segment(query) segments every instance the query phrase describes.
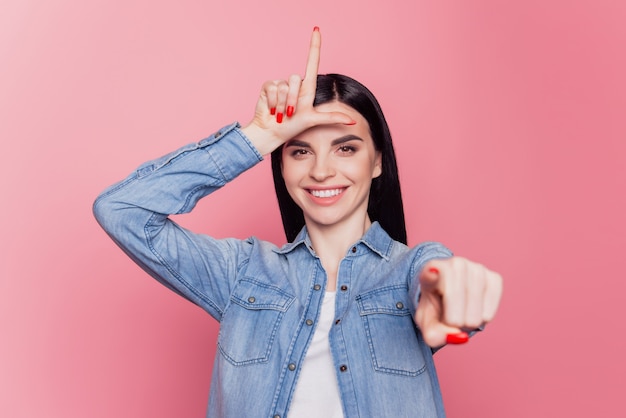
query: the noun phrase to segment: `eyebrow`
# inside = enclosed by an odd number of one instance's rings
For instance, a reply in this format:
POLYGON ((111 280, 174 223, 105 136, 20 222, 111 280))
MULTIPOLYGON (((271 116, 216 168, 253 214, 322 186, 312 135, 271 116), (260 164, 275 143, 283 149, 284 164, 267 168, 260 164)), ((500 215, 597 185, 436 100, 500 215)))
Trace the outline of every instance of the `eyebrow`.
MULTIPOLYGON (((331 143, 331 145, 334 146, 347 142, 354 140, 363 141, 363 139, 355 135, 350 134, 334 139, 331 143)), ((292 139, 285 144, 285 147, 295 146, 296 147, 303 147, 310 148, 310 144, 308 142, 296 139, 292 139)))

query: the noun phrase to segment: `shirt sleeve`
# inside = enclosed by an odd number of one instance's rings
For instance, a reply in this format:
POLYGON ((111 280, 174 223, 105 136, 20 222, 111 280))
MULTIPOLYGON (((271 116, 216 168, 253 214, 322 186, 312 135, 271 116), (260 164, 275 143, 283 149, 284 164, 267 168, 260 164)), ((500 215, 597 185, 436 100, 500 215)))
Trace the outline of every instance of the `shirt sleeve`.
POLYGON ((219 240, 189 231, 173 222, 168 216, 190 212, 199 200, 213 192, 262 160, 262 156, 240 130, 238 124, 234 123, 197 143, 190 144, 160 158, 143 164, 126 178, 103 191, 94 202, 93 209, 96 220, 119 247, 144 270, 167 287, 198 305, 219 321, 239 269, 247 259, 252 242, 233 239, 219 240))

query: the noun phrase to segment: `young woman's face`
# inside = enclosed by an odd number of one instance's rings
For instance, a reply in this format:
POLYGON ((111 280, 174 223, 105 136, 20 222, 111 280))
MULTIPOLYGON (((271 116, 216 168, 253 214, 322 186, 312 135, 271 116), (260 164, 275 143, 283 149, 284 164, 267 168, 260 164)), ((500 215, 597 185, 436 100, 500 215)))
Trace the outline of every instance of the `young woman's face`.
POLYGON ((282 173, 287 190, 294 201, 303 211, 307 226, 332 226, 344 223, 362 222, 369 224, 367 210, 371 181, 381 174, 381 156, 374 146, 367 121, 353 108, 338 102, 331 102, 315 107, 320 112, 338 111, 350 115, 357 123, 351 126, 338 124, 334 125, 317 126, 306 131, 286 143, 282 151, 282 173))

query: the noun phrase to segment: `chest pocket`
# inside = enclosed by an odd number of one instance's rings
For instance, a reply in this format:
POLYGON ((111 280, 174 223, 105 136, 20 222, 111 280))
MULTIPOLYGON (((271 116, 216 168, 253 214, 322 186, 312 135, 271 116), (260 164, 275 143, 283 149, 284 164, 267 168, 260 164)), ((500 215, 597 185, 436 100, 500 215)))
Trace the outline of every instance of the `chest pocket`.
POLYGON ((228 361, 235 365, 242 365, 269 361, 269 357, 281 319, 294 300, 293 296, 276 287, 250 279, 243 279, 238 283, 230 297, 230 303, 223 313, 218 340, 218 348, 228 361))
POLYGON ((374 369, 379 372, 409 376, 417 376, 425 370, 426 365, 410 309, 408 293, 406 287, 402 285, 397 285, 374 290, 359 296, 356 299, 368 341, 369 348, 374 369))

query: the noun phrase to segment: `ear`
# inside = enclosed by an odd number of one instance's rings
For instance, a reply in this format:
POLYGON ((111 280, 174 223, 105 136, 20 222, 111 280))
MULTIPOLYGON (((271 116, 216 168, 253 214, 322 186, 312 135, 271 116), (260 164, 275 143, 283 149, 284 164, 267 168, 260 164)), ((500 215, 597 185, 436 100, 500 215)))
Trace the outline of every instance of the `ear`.
POLYGON ((374 169, 372 175, 372 179, 375 178, 379 177, 382 173, 382 153, 377 151, 376 154, 374 165, 374 169))

